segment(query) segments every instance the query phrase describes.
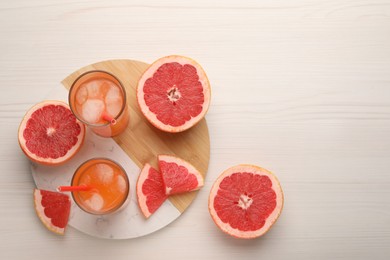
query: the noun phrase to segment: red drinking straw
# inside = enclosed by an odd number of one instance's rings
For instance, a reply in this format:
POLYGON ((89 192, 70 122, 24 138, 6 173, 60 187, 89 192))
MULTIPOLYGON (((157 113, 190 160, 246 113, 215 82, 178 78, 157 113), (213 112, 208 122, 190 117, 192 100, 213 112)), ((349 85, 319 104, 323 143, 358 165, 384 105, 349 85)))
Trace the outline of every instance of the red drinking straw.
POLYGON ((76 191, 87 191, 91 189, 92 187, 85 185, 82 185, 78 186, 58 186, 57 190, 60 192, 64 192, 71 191, 71 192, 76 191))
POLYGON ((104 111, 102 115, 102 119, 103 119, 109 122, 110 122, 111 125, 115 125, 116 123, 116 119, 112 117, 112 116, 105 112, 104 111))

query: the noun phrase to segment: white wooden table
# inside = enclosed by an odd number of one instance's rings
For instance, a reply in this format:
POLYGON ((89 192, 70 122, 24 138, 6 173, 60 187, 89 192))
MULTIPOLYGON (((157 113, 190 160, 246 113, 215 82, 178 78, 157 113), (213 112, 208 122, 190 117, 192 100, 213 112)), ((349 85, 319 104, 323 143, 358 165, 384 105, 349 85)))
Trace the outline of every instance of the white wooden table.
POLYGON ((0 121, 0 259, 98 259, 281 259, 390 259, 390 0, 319 0, 163 1, 97 1, 1 0, 0 5, 0 121), (192 57, 202 64, 212 84, 212 104, 207 117, 211 141, 211 160, 205 185, 192 205, 178 220, 154 234, 138 239, 116 241, 93 238, 70 227, 64 237, 55 236, 45 229, 34 213, 31 193, 35 186, 29 168, 29 163, 19 148, 16 136, 19 123, 26 110, 39 101, 66 76, 78 68, 102 60, 123 58, 150 62, 168 54, 180 54, 192 57), (208 193, 213 182, 224 169, 239 163, 251 163, 265 167, 278 175, 285 193, 285 207, 280 219, 270 232, 260 239, 249 241, 236 240, 219 231, 212 221, 207 208, 208 193))

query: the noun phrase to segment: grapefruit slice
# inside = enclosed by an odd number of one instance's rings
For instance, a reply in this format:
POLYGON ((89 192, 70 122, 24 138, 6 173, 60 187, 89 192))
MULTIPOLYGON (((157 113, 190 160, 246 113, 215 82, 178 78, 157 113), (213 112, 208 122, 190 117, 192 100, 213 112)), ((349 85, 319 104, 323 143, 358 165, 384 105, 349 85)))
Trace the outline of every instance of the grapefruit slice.
POLYGON ((69 219, 71 203, 70 199, 68 195, 62 193, 44 190, 34 189, 34 203, 36 212, 39 218, 46 227, 51 231, 55 233, 63 235, 69 219))
POLYGON ((28 158, 38 163, 49 165, 57 165, 66 162, 76 154, 82 145, 85 135, 85 126, 80 122, 76 118, 71 111, 66 103, 59 101, 44 101, 32 107, 25 115, 19 127, 18 134, 18 140, 21 148, 28 158))
POLYGON ((199 122, 205 115, 209 107, 211 90, 208 79, 204 71, 200 65, 192 59, 186 57, 175 55, 159 58, 146 70, 138 82, 137 93, 137 98, 141 111, 151 124, 163 131, 175 133, 187 130, 199 122))
POLYGON ((163 203, 168 197, 165 193, 165 187, 163 182, 161 173, 156 170, 146 163, 141 172, 138 178, 136 190, 140 209, 143 214, 145 218, 149 218, 163 203))
POLYGON ((201 174, 195 167, 188 162, 184 160, 174 156, 166 155, 159 155, 158 158, 159 167, 161 172, 165 188, 165 194, 169 195, 187 192, 197 190, 201 188, 204 184, 203 176, 201 174))
POLYGON ((228 234, 238 238, 249 239, 258 237, 266 233, 272 226, 278 218, 282 210, 284 201, 283 194, 280 184, 275 175, 268 171, 257 166, 249 165, 239 165, 228 169, 219 176, 212 187, 209 197, 209 212, 216 225, 223 231, 228 234))

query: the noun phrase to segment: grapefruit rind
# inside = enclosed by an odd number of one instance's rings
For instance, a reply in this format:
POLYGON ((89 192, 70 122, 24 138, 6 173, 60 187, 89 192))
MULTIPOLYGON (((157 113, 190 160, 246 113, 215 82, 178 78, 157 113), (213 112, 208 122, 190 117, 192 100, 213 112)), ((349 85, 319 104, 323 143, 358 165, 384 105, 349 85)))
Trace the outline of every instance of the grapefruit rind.
POLYGON ((216 225, 224 232, 234 237, 244 239, 251 239, 259 237, 267 233, 279 217, 283 208, 284 201, 284 197, 282 189, 280 184, 277 178, 274 174, 267 170, 263 168, 253 165, 245 165, 244 164, 240 165, 234 166, 224 171, 217 179, 213 185, 210 192, 209 199, 209 211, 212 218, 216 225), (247 172, 255 174, 264 175, 268 176, 272 182, 272 186, 274 190, 277 195, 276 200, 276 206, 271 215, 267 218, 265 223, 263 227, 257 230, 253 231, 242 231, 231 227, 228 223, 224 223, 218 216, 214 208, 214 199, 217 194, 220 185, 224 178, 236 172, 247 172))
POLYGON ((70 110, 69 106, 65 103, 61 101, 52 100, 48 100, 39 103, 30 108, 26 113, 22 121, 19 126, 18 133, 18 141, 21 148, 23 152, 28 158, 34 162, 39 163, 45 165, 59 165, 64 163, 72 158, 78 152, 82 145, 84 141, 85 135, 85 126, 81 122, 76 119, 76 121, 80 126, 80 133, 77 137, 79 142, 75 145, 67 152, 65 156, 54 159, 55 158, 44 158, 37 155, 31 152, 29 152, 26 146, 26 140, 23 135, 23 132, 26 126, 28 120, 35 111, 47 105, 57 105, 65 107, 70 110))
POLYGON ((205 72, 201 66, 197 62, 190 58, 178 55, 171 55, 159 59, 150 65, 148 69, 144 73, 141 77, 138 83, 137 90, 137 100, 142 113, 148 120, 152 125, 159 129, 163 131, 174 133, 181 132, 186 130, 192 127, 201 121, 207 112, 210 104, 211 94, 211 90, 209 81, 205 72), (199 76, 199 80, 203 87, 204 101, 202 110, 200 114, 195 117, 193 117, 184 124, 180 126, 173 126, 167 125, 161 122, 153 112, 151 112, 146 104, 144 97, 143 87, 147 79, 151 78, 157 70, 161 66, 166 63, 170 63, 172 62, 176 62, 182 65, 189 64, 195 67, 199 76))
POLYGON ((65 231, 65 226, 64 228, 60 228, 56 226, 53 225, 50 218, 47 217, 44 213, 45 208, 43 207, 41 203, 42 199, 42 195, 40 190, 36 189, 34 189, 34 206, 37 215, 46 228, 55 233, 60 235, 64 235, 65 231))
POLYGON ((151 213, 146 205, 146 203, 147 197, 143 194, 142 190, 142 186, 146 179, 147 179, 149 170, 151 166, 149 164, 145 164, 140 173, 137 181, 136 188, 136 192, 139 206, 141 211, 145 217, 146 218, 150 217, 151 213))
MULTIPOLYGON (((204 179, 201 173, 190 163, 178 157, 169 155, 158 155, 158 161, 164 161, 168 163, 176 163, 177 165, 185 167, 188 171, 189 173, 193 174, 196 178, 198 182, 198 186, 195 188, 191 190, 185 191, 188 192, 198 190, 202 187, 204 186, 204 179)), ((173 195, 170 191, 170 187, 166 187, 166 194, 169 195, 173 195)), ((164 178, 164 174, 165 173, 161 172, 163 177, 164 184, 166 185, 164 178)))
POLYGON ((146 163, 140 173, 137 181, 136 190, 138 202, 139 207, 145 218, 149 218, 154 212, 150 212, 148 207, 147 204, 147 196, 145 196, 142 190, 144 182, 148 179, 149 175, 149 171, 152 167, 151 168, 150 164, 146 163))

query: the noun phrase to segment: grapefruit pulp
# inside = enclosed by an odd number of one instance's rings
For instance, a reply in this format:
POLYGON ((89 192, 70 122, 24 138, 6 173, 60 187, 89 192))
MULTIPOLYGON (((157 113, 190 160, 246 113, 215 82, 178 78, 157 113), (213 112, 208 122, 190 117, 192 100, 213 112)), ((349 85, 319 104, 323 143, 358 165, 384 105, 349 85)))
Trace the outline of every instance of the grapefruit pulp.
POLYGON ((34 194, 33 192, 34 200, 35 210, 39 218, 46 227, 51 231, 55 233, 63 235, 69 219, 71 203, 70 199, 68 195, 62 193, 44 190, 34 189, 34 194))
POLYGON ((19 127, 18 134, 19 145, 28 158, 38 163, 49 165, 56 165, 66 162, 76 154, 82 145, 85 135, 85 126, 77 120, 66 103, 59 101, 44 101, 32 107, 25 115, 19 127))
POLYGON ((166 155, 159 155, 158 158, 159 167, 161 172, 163 181, 165 188, 165 194, 169 195, 187 192, 197 190, 201 188, 204 184, 204 179, 200 172, 192 165, 188 162, 184 160, 174 156, 166 155))
POLYGON ((139 80, 137 88, 137 100, 142 112, 151 124, 161 130, 172 133, 185 131, 199 122, 206 115, 210 102, 210 85, 206 74, 201 66, 196 62, 189 58, 177 55, 173 55, 158 59, 146 70, 139 80))
POLYGON ((163 203, 168 197, 165 193, 165 187, 162 178, 161 173, 153 168, 147 163, 143 168, 138 178, 136 190, 137 194, 138 202, 141 211, 146 218, 149 218, 163 203))
POLYGON ((212 187, 209 197, 209 212, 216 225, 223 231, 228 234, 238 238, 249 239, 258 237, 266 233, 277 220, 282 210, 284 201, 283 194, 280 184, 275 175, 268 171, 257 166, 249 165, 239 165, 230 168, 223 172, 217 179, 212 187))

